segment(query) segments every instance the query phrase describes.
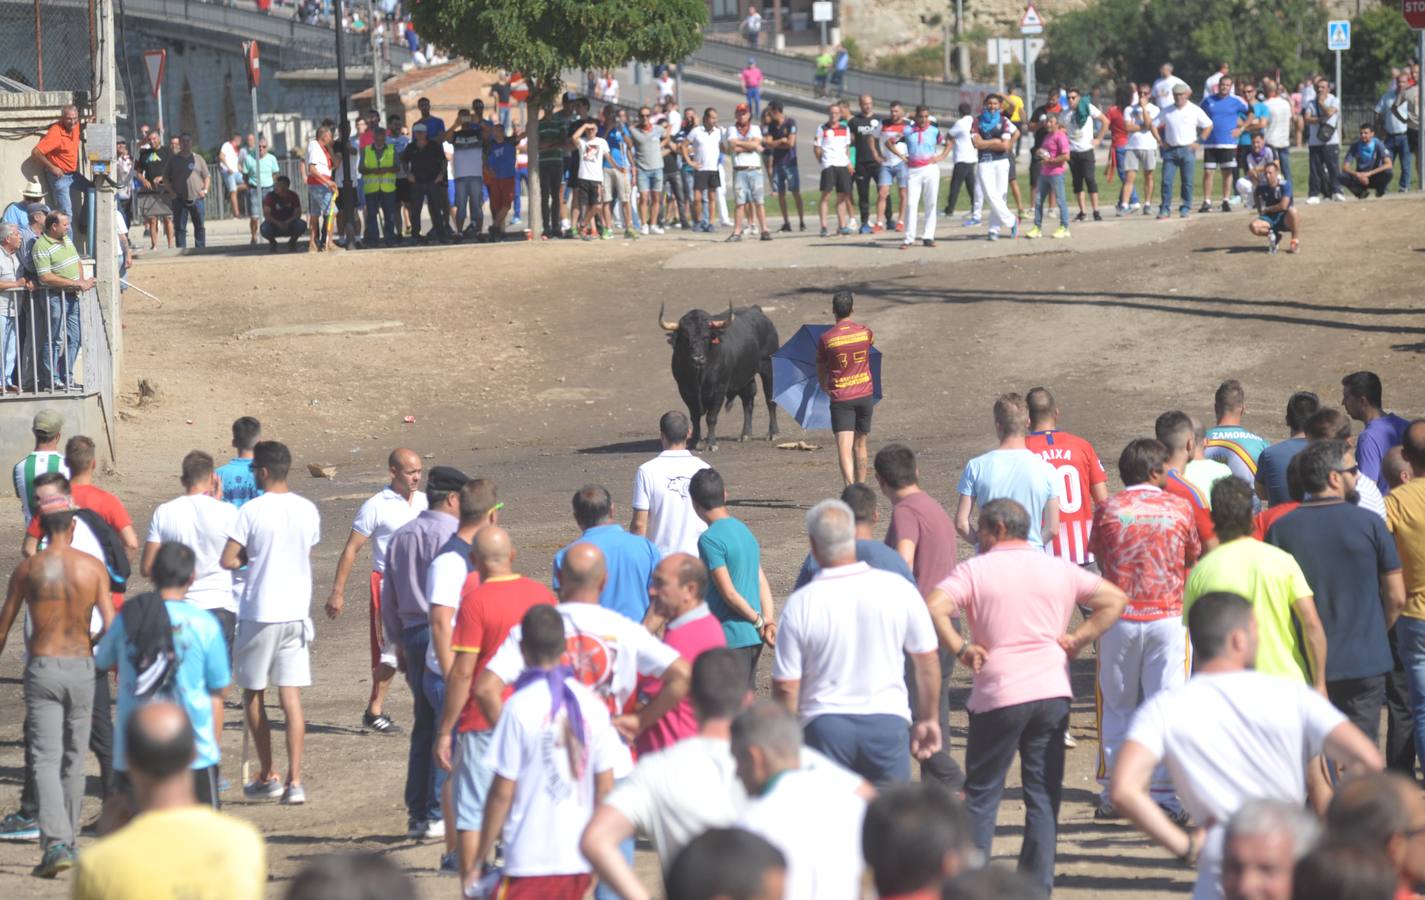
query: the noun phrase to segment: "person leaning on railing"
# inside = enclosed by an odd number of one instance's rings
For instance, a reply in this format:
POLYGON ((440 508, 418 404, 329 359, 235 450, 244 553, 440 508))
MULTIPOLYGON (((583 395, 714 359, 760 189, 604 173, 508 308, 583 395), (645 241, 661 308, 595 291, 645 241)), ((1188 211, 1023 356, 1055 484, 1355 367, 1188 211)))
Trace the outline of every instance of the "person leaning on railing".
POLYGON ((96 281, 91 277, 84 277, 79 253, 68 234, 69 217, 58 210, 46 214, 44 232, 35 242, 32 252, 32 259, 40 287, 47 291, 50 311, 50 370, 54 387, 63 387, 72 382, 73 365, 80 348, 79 293, 94 288, 96 281))
POLYGON ((33 284, 24 275, 19 255, 23 240, 20 228, 12 223, 0 223, 0 355, 0 394, 16 388, 18 382, 18 344, 17 311, 23 293, 33 288, 33 284))

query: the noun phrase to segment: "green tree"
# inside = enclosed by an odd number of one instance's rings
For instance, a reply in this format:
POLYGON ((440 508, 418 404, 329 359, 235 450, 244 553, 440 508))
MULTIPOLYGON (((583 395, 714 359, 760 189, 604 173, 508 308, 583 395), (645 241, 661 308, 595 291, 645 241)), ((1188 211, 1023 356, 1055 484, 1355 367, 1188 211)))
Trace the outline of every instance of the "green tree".
MULTIPOLYGON (((1406 25, 1397 4, 1368 8, 1352 20, 1352 49, 1342 54, 1342 77, 1345 92, 1349 97, 1374 98, 1389 86, 1392 67, 1402 67, 1415 56, 1417 37, 1406 25)), ((1323 71, 1334 71, 1334 53, 1323 53, 1320 60, 1323 71)))
MULTIPOLYGON (((529 109, 548 108, 562 88, 561 71, 616 68, 631 62, 654 63, 680 60, 700 45, 708 11, 704 0, 417 0, 412 10, 415 27, 422 36, 466 58, 477 68, 519 70, 530 84, 529 109)), ((538 129, 530 128, 528 149, 531 160, 538 161, 538 129)), ((539 197, 537 164, 530 167, 530 196, 539 197)), ((531 230, 540 230, 539 203, 531 201, 531 230)))

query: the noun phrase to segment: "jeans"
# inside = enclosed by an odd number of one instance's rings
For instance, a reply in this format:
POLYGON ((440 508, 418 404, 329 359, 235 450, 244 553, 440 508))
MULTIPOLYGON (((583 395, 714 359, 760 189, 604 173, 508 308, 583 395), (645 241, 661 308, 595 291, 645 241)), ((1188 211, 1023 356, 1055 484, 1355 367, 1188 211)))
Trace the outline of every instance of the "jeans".
POLYGON ((1385 761, 1387 769, 1399 772, 1413 778, 1417 755, 1414 742, 1408 676, 1398 648, 1399 642, 1397 629, 1393 626, 1389 635, 1394 669, 1386 677, 1385 698, 1387 713, 1387 728, 1385 761))
POLYGON ((384 239, 387 244, 393 244, 397 241, 398 221, 395 192, 377 192, 366 194, 366 219, 364 233, 364 242, 369 246, 374 246, 384 233, 384 239), (378 213, 381 220, 378 227, 378 213))
MULTIPOLYGON (((595 900, 621 900, 622 895, 610 887, 605 880, 601 879, 595 888, 594 895, 595 900)), ((627 864, 632 868, 634 859, 635 840, 632 836, 619 843, 619 852, 627 864)), ((619 779, 615 784, 616 788, 627 779, 619 779)))
POLYGON ((1402 614, 1394 627, 1397 648, 1407 679, 1417 757, 1425 760, 1425 620, 1402 614))
POLYGON ((94 691, 94 663, 91 657, 31 657, 24 670, 23 690, 34 758, 39 827, 42 846, 46 849, 55 844, 75 847, 84 792, 84 750, 89 738, 94 691))
POLYGON ((1035 204, 1034 223, 1036 228, 1042 225, 1045 201, 1051 192, 1054 196, 1057 204, 1060 223, 1061 227, 1067 228, 1069 220, 1064 181, 1064 175, 1062 171, 1053 175, 1042 174, 1042 170, 1037 181, 1035 192, 1035 204))
POLYGON ((1173 188, 1178 174, 1182 176, 1180 213, 1185 216, 1190 213, 1192 208, 1196 158, 1190 147, 1164 147, 1162 153, 1163 167, 1159 214, 1165 216, 1170 213, 1173 188))
POLYGON ((811 719, 804 727, 804 740, 807 745, 842 766, 860 775, 878 788, 910 780, 910 763, 907 721, 899 716, 886 714, 823 714, 811 719))
MULTIPOLYGON (((1127 152, 1127 146, 1113 148, 1116 171, 1121 182, 1123 178, 1124 168, 1124 163, 1127 152)), ((1137 191, 1136 183, 1126 204, 1120 196, 1120 205, 1134 204, 1139 202, 1139 196, 1137 191)))
POLYGON ((48 291, 49 308, 49 366, 56 386, 72 383, 73 367, 80 349, 80 319, 79 296, 75 291, 48 291))
POLYGON ((1394 167, 1399 172, 1398 181, 1398 190, 1403 191, 1409 190, 1411 185, 1413 161, 1409 138, 1405 132, 1398 134, 1386 134, 1385 143, 1394 161, 1394 167))
POLYGON ((971 713, 966 758, 965 804, 971 820, 974 843, 988 858, 995 829, 997 811, 1004 791, 1004 780, 1017 750, 1020 757, 1022 790, 1026 819, 1018 869, 1048 892, 1053 886, 1057 824, 1062 788, 1065 750, 1063 740, 1069 721, 1069 699, 1057 698, 1023 703, 980 713, 971 713))
MULTIPOLYGON (((425 700, 432 707, 434 714, 433 723, 437 724, 444 707, 446 687, 444 679, 439 675, 430 671, 422 662, 421 668, 422 687, 425 700)), ((431 765, 433 779, 432 783, 433 813, 432 818, 440 818, 442 797, 445 784, 449 774, 437 765, 431 765)), ((452 754, 454 750, 454 741, 452 737, 452 754)), ((432 734, 432 749, 434 734, 432 734)))
POLYGON ((538 168, 541 192, 540 201, 540 212, 543 234, 556 237, 561 231, 561 209, 560 198, 562 186, 563 161, 547 161, 539 163, 538 168))
POLYGON ((6 386, 18 383, 18 332, 17 317, 10 315, 0 316, 0 329, 3 333, 0 337, 0 354, 0 383, 6 386))
POLYGON ((746 100, 751 110, 751 115, 754 120, 760 120, 761 105, 760 86, 756 87, 750 87, 745 89, 746 100))
POLYGON ((190 201, 175 199, 173 208, 174 214, 175 244, 178 248, 186 247, 188 220, 192 218, 194 234, 194 247, 203 248, 206 242, 206 235, 204 219, 204 206, 205 202, 203 198, 196 198, 190 201))
POLYGON ((466 176, 455 179, 455 199, 454 204, 455 226, 457 230, 461 230, 468 219, 478 234, 483 228, 483 181, 482 177, 466 176))
POLYGON ((511 108, 507 105, 502 105, 498 107, 498 119, 500 127, 508 133, 511 119, 511 108))
POLYGON ((1309 161, 1309 196, 1331 197, 1340 190, 1339 158, 1340 144, 1327 144, 1308 147, 1309 161))
POLYGON ((436 727, 436 712, 424 689, 425 660, 430 639, 430 627, 424 624, 406 628, 403 633, 403 644, 406 662, 405 677, 413 697, 413 714, 404 797, 409 818, 414 822, 434 821, 440 818, 439 794, 434 793, 434 769, 432 751, 436 727))
POLYGON ((528 169, 519 169, 516 171, 515 186, 513 200, 513 218, 518 221, 521 217, 522 204, 521 199, 522 191, 528 191, 528 169))
POLYGON ((34 392, 53 389, 55 376, 52 368, 50 326, 50 318, 47 311, 48 302, 43 291, 37 291, 20 294, 18 312, 20 383, 23 390, 34 392))
MULTIPOLYGON (((47 173, 55 205, 55 210, 65 213, 70 219, 69 229, 68 233, 71 240, 75 240, 75 220, 72 193, 75 190, 87 191, 93 187, 92 183, 82 175, 77 172, 59 176, 55 176, 47 173)), ((90 241, 94 240, 91 235, 90 241)))

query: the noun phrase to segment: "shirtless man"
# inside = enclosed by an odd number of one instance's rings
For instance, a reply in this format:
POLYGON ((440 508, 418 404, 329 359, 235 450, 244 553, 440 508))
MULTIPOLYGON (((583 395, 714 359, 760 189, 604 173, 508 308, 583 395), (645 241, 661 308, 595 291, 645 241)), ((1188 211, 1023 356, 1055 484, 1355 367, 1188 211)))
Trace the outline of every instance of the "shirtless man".
POLYGON ((90 554, 72 547, 76 516, 67 495, 55 493, 40 497, 37 510, 48 546, 20 564, 12 575, 0 619, 0 654, 23 601, 31 629, 26 648, 28 659, 24 672, 27 736, 33 756, 39 803, 39 826, 44 855, 33 874, 50 879, 73 865, 84 787, 84 754, 89 738, 95 677, 89 621, 97 605, 106 629, 113 617, 107 568, 90 554))

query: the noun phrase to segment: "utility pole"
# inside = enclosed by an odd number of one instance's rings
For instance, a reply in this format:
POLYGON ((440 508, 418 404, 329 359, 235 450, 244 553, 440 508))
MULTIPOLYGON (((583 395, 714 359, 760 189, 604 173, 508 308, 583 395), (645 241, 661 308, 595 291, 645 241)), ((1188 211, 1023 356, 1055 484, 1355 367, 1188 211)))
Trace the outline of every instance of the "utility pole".
POLYGON ((368 20, 371 24, 370 30, 372 46, 372 64, 374 105, 380 125, 384 128, 386 121, 384 95, 384 57, 388 43, 384 16, 378 20, 378 16, 382 15, 372 2, 369 6, 368 20))
MULTIPOLYGON (((112 177, 113 149, 118 130, 116 94, 118 90, 113 0, 97 0, 95 7, 101 51, 96 54, 98 94, 94 109, 96 132, 107 130, 107 141, 97 141, 109 158, 97 161, 104 177, 96 177, 94 232, 88 242, 94 249, 96 292, 109 331, 107 338, 110 348, 110 384, 118 385, 123 350, 118 262, 119 251, 116 222, 116 189, 112 177)), ((97 375, 92 381, 87 371, 97 354, 85 354, 86 382, 97 388, 97 375)), ((107 433, 110 457, 115 457, 114 434, 107 433)), ((114 414, 113 409, 103 409, 106 426, 114 414)), ((113 399, 101 396, 101 404, 111 403, 113 399)), ((106 339, 95 335, 91 340, 106 339)), ((132 106, 133 97, 126 101, 132 106)))
POLYGON ((955 0, 955 41, 959 80, 962 84, 970 81, 970 69, 968 49, 963 40, 964 33, 963 16, 963 0, 955 0))
POLYGON ((355 248, 357 238, 354 217, 355 201, 350 154, 350 122, 348 117, 347 92, 345 72, 343 13, 343 0, 334 0, 335 44, 339 113, 338 122, 341 168, 341 182, 338 193, 337 208, 344 226, 343 230, 346 241, 346 249, 350 250, 355 248))

